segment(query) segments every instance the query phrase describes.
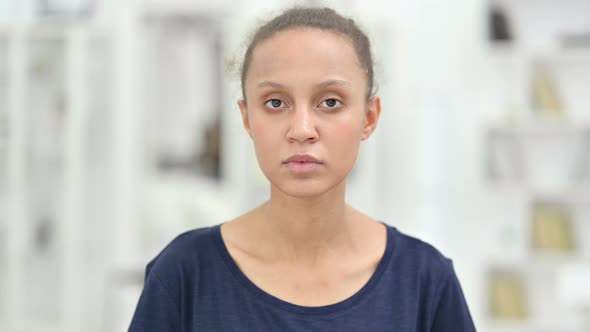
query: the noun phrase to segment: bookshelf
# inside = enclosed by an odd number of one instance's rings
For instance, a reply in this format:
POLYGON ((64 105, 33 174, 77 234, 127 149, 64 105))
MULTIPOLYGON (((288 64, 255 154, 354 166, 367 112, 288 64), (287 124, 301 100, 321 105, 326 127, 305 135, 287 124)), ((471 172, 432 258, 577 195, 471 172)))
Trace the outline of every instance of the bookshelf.
MULTIPOLYGON (((0 232, 2 247, 0 260, 7 271, 0 280, 0 326, 3 331, 36 330, 41 326, 48 331, 73 331, 100 318, 83 309, 103 286, 102 275, 97 267, 104 267, 108 256, 96 255, 94 245, 108 242, 108 227, 104 227, 105 210, 91 209, 89 203, 98 208, 108 205, 108 195, 104 195, 106 182, 102 182, 108 174, 109 158, 105 158, 104 140, 100 139, 106 125, 101 116, 105 104, 109 99, 109 64, 104 62, 110 46, 106 32, 96 27, 53 22, 40 25, 28 25, 0 29, 0 47, 4 47, 6 57, 0 57, 0 94, 5 96, 0 124, 3 130, 1 155, 0 202, 1 209, 0 232), (84 287, 85 281, 97 287, 91 289, 84 287), (96 169, 105 170, 103 177, 97 175, 96 169), (39 301, 26 301, 32 296, 36 296, 39 301), (97 134, 96 125, 100 130, 99 139, 92 135, 97 134), (96 230, 97 225, 101 225, 101 231, 96 230), (90 153, 94 158, 86 159, 90 153)), ((100 304, 86 306, 90 311, 101 312, 100 304)))
MULTIPOLYGON (((510 226, 512 247, 520 250, 501 250, 499 241, 490 255, 488 274, 482 278, 490 285, 490 271, 505 269, 519 277, 521 296, 514 300, 504 298, 507 314, 495 315, 491 309, 486 314, 485 331, 587 331, 590 319, 586 308, 590 307, 590 297, 568 303, 563 280, 581 280, 584 276, 582 271, 590 267, 590 189, 590 98, 587 92, 590 74, 590 45, 571 45, 565 36, 590 34, 589 3, 581 1, 567 1, 563 4, 550 1, 535 2, 525 0, 513 2, 498 1, 508 21, 512 39, 492 42, 486 46, 486 60, 490 67, 490 81, 488 85, 495 99, 495 105, 504 111, 484 129, 485 160, 483 173, 490 186, 500 193, 509 191, 518 192, 519 211, 510 226), (563 15, 546 16, 557 11, 563 15), (526 311, 521 315, 513 315, 520 310, 526 311), (511 252, 514 257, 506 258, 511 252)), ((485 308, 493 308, 494 297, 502 297, 488 289, 485 308)))

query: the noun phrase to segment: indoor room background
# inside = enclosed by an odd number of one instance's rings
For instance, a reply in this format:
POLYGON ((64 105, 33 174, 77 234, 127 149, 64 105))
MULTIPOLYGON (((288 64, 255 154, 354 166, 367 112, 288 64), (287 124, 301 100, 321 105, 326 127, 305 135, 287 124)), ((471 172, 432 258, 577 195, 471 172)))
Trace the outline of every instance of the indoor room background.
POLYGON ((239 63, 248 36, 258 24, 287 6, 297 4, 332 7, 356 19, 369 34, 375 54, 378 89, 384 109, 375 135, 362 143, 360 157, 349 179, 347 201, 372 216, 430 243, 452 259, 479 332, 590 332, 590 0, 420 0, 264 1, 142 0, 0 0, 0 332, 125 332, 140 294, 146 264, 180 232, 223 222, 265 201, 269 185, 259 170, 250 140, 243 128, 236 101, 240 98, 239 63))

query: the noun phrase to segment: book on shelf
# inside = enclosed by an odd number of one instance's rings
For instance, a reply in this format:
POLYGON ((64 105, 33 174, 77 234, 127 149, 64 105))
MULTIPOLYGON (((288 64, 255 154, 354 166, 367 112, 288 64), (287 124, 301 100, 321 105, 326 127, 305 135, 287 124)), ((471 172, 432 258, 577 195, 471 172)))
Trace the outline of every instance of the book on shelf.
POLYGON ((533 248, 539 251, 546 252, 567 253, 575 250, 575 243, 573 235, 571 214, 567 205, 559 202, 534 202, 532 209, 532 224, 531 231, 533 248))
POLYGON ((555 78, 549 70, 546 65, 539 61, 534 62, 531 80, 531 100, 533 108, 539 112, 543 116, 564 117, 564 111, 562 103, 555 78))
POLYGON ((528 315, 527 301, 526 297, 527 295, 524 283, 524 278, 521 272, 507 269, 497 269, 490 272, 488 289, 489 293, 489 305, 491 318, 495 320, 514 320, 519 321, 527 319, 528 315))

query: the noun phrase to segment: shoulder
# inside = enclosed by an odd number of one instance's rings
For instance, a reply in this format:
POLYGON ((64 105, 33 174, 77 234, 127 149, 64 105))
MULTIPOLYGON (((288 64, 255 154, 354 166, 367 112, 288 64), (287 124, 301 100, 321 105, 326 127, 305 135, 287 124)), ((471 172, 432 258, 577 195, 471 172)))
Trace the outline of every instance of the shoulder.
POLYGON ((402 274, 411 280, 415 287, 422 289, 427 288, 431 290, 429 294, 436 295, 446 283, 454 277, 455 273, 452 260, 447 257, 431 244, 412 236, 406 234, 389 225, 390 230, 393 234, 392 255, 392 261, 391 268, 396 270, 393 272, 402 274))
POLYGON ((391 269, 393 274, 397 273, 400 281, 404 288, 410 290, 411 294, 417 294, 416 301, 420 302, 421 313, 429 327, 428 331, 475 331, 459 280, 455 272, 452 260, 443 255, 439 250, 432 245, 422 240, 405 234, 392 227, 391 230, 394 235, 394 262, 391 269))
POLYGON ((162 280, 167 279, 174 279, 177 277, 195 273, 204 265, 211 261, 214 251, 217 250, 215 240, 215 231, 218 225, 190 230, 177 236, 154 258, 147 264, 146 271, 146 280, 150 275, 154 275, 162 280))
POLYGON ((455 272, 452 260, 446 257, 435 247, 419 239, 399 233, 400 251, 401 261, 415 270, 416 286, 420 288, 421 299, 423 304, 421 312, 428 331, 439 332, 447 331, 472 332, 476 331, 459 279, 455 272))
POLYGON ((414 265, 417 268, 423 272, 427 272, 439 274, 445 274, 452 270, 452 260, 447 257, 431 244, 417 238, 404 233, 390 226, 395 235, 393 240, 398 242, 393 244, 397 252, 393 255, 397 255, 399 260, 405 263, 414 265))
POLYGON ((184 319, 185 307, 191 301, 193 295, 198 293, 201 275, 201 271, 208 269, 215 260, 212 253, 215 248, 215 226, 196 229, 182 233, 175 238, 154 258, 148 263, 146 268, 144 286, 129 331, 181 331, 181 319, 184 319))
POLYGON ((199 253, 203 250, 210 250, 211 245, 214 243, 214 231, 220 225, 213 225, 215 226, 203 227, 187 231, 176 236, 162 251, 158 256, 172 256, 176 257, 180 255, 184 256, 188 254, 192 254, 199 253))

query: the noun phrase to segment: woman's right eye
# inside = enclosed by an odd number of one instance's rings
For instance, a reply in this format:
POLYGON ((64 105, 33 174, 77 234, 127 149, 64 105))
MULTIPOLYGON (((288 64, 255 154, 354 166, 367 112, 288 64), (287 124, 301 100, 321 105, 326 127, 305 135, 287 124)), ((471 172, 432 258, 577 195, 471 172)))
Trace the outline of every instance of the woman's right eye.
POLYGON ((276 109, 283 108, 286 106, 284 102, 279 99, 271 99, 265 102, 265 106, 271 109, 276 109))

